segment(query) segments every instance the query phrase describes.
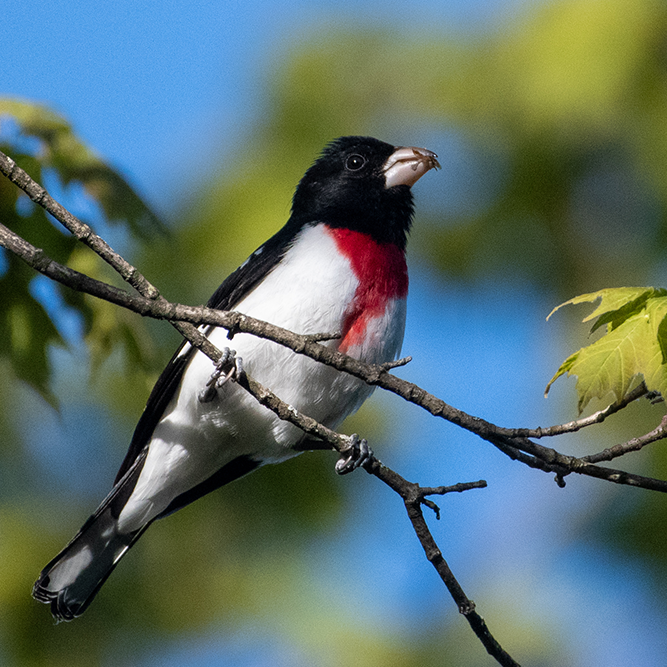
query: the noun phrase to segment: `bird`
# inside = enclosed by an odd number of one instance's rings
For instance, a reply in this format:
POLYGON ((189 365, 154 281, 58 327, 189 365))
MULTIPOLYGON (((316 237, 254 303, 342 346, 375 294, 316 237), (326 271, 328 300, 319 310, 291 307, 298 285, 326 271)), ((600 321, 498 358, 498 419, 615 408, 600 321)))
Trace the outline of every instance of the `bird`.
MULTIPOLYGON (((42 571, 33 588, 34 599, 50 605, 55 621, 69 621, 83 614, 123 556, 154 521, 175 512, 204 495, 267 464, 279 463, 307 450, 325 447, 257 402, 235 379, 246 372, 297 410, 334 429, 369 397, 373 388, 357 378, 249 333, 236 333, 231 351, 227 330, 207 325, 199 329, 224 353, 218 365, 184 340, 152 389, 110 492, 76 535, 42 571)), ((322 344, 367 363, 380 364, 397 360, 401 351, 405 327, 408 274, 405 253, 414 213, 412 187, 428 170, 440 168, 436 154, 428 149, 390 144, 368 136, 344 136, 329 142, 298 183, 287 223, 223 281, 207 303, 210 308, 236 311, 301 334, 333 334, 322 344)), ((368 462, 372 453, 365 441, 357 441, 352 453, 341 455, 334 468, 343 475, 368 462)))

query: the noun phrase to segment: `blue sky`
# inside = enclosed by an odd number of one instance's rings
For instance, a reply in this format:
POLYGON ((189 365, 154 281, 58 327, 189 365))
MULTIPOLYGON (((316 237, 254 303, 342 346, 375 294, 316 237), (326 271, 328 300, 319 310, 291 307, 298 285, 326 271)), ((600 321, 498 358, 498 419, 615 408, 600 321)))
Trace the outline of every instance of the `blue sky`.
POLYGON ((122 171, 155 203, 164 199, 167 184, 174 184, 183 159, 198 164, 237 144, 254 116, 268 112, 262 105, 264 77, 268 67, 314 29, 323 30, 341 25, 406 26, 416 35, 480 29, 519 3, 490 0, 404 3, 397 0, 331 3, 319 1, 289 0, 282 2, 162 2, 154 0, 139 3, 123 0, 112 3, 56 0, 48 3, 30 1, 3 3, 3 49, 16 55, 14 67, 6 60, 0 71, 0 88, 4 92, 48 102, 70 119, 79 134, 122 171), (219 144, 210 141, 212 130, 219 138, 219 144))
MULTIPOLYGON (((240 144, 255 119, 271 111, 264 106, 265 77, 270 65, 314 28, 367 24, 407 28, 412 34, 490 29, 519 5, 498 0, 418 1, 392 0, 331 3, 318 0, 284 0, 280 3, 257 2, 69 1, 27 2, 3 5, 0 93, 44 101, 66 116, 82 138, 114 164, 158 210, 166 212, 179 195, 179 181, 183 168, 201 169, 240 144)), ((567 543, 568 521, 575 521, 580 503, 596 504, 600 483, 571 481, 566 494, 539 474, 512 463, 475 439, 440 424, 416 410, 401 410, 394 426, 398 442, 408 442, 419 432, 419 447, 391 450, 384 458, 408 477, 430 483, 449 483, 487 477, 492 488, 447 501, 447 526, 436 525, 439 540, 459 535, 447 549, 454 569, 479 603, 484 589, 495 612, 481 608, 493 628, 507 583, 493 581, 494 564, 512 581, 534 582, 519 600, 560 627, 569 642, 587 651, 572 665, 662 665, 667 645, 641 611, 648 598, 639 568, 621 568, 612 558, 595 563, 591 554, 567 543), (626 605, 620 608, 606 592, 612 585, 622 587, 626 605), (420 460, 433 454, 441 457, 442 470, 425 469, 420 460), (604 636, 605 621, 618 629, 612 636, 604 636), (593 642, 596 624, 604 640, 593 642)), ((567 352, 559 347, 559 324, 542 320, 552 305, 530 291, 485 283, 471 299, 470 291, 443 285, 423 271, 413 270, 409 321, 404 350, 416 360, 400 373, 464 410, 506 425, 543 425, 572 418, 573 385, 561 381, 547 403, 542 397, 543 386, 567 352)), ((426 603, 449 610, 455 623, 455 608, 434 585, 428 568, 405 567, 414 544, 402 547, 387 543, 387 524, 362 524, 337 539, 336 552, 356 559, 380 543, 396 576, 396 595, 372 599, 368 609, 392 624, 406 604, 416 611, 426 603)), ((242 633, 226 648, 227 662, 221 663, 218 640, 195 642, 206 650, 197 665, 300 664, 285 646, 282 663, 242 633)), ((74 427, 66 415, 41 426, 62 443, 49 452, 54 458, 69 445, 74 427)), ((190 655, 188 644, 169 647, 143 664, 183 664, 183 655, 190 655)), ((396 399, 384 396, 375 398, 396 409, 396 399)), ((362 576, 349 585, 363 591, 362 576)))

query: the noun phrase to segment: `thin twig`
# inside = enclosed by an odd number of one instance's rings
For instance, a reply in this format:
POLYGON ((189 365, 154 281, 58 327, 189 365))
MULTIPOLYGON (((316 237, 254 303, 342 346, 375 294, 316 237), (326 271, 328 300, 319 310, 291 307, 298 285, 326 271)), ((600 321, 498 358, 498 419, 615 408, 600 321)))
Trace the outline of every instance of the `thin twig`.
POLYGON ((429 529, 422 512, 420 500, 404 499, 407 512, 410 520, 428 559, 438 573, 458 607, 460 613, 465 617, 473 631, 489 653, 502 667, 520 667, 518 663, 507 653, 492 635, 483 619, 476 610, 474 602, 467 597, 442 554, 429 529))
POLYGON ((587 417, 568 422, 564 424, 547 427, 538 427, 534 429, 518 428, 514 429, 504 428, 498 428, 498 434, 505 435, 511 437, 536 438, 551 437, 576 432, 585 427, 601 423, 608 417, 624 408, 631 403, 641 397, 648 394, 648 389, 643 381, 636 387, 622 398, 617 400, 604 409, 598 411, 587 417))
POLYGON ((603 461, 610 461, 631 452, 638 451, 647 445, 667 437, 667 416, 665 416, 659 426, 652 431, 644 435, 606 449, 596 454, 581 457, 581 460, 590 463, 597 463, 603 461))
MULTIPOLYGON (((595 465, 581 458, 565 455, 551 448, 544 447, 528 439, 514 438, 510 440, 511 445, 531 455, 545 464, 557 475, 557 481, 560 486, 564 486, 563 478, 568 474, 575 473, 588 476, 618 484, 667 493, 667 481, 635 474, 620 470, 595 465)), ((485 438, 495 445, 494 439, 485 438)))
POLYGON ((388 371, 397 368, 402 367, 406 365, 412 361, 412 356, 407 356, 397 360, 385 362, 380 366, 386 371, 388 371))

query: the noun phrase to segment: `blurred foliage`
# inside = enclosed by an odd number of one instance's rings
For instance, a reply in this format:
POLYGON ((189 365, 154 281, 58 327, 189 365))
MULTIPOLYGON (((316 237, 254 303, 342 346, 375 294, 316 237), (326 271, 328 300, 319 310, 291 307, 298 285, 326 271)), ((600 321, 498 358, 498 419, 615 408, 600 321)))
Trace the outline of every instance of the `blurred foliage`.
MULTIPOLYGON (((523 282, 548 293, 555 302, 603 287, 664 281, 667 194, 667 8, 662 0, 564 0, 531 7, 518 19, 469 38, 409 29, 319 31, 291 46, 266 74, 265 115, 255 119, 237 150, 209 172, 204 183, 183 183, 183 200, 168 238, 154 234, 154 220, 125 183, 75 138, 66 122, 49 110, 27 103, 0 101, 0 115, 13 118, 19 134, 0 134, 1 147, 39 182, 49 174, 64 186, 82 183, 112 221, 124 221, 137 237, 151 235, 151 244, 133 249, 134 261, 169 300, 202 304, 223 277, 287 220, 293 187, 324 143, 340 134, 367 133, 397 144, 422 144, 441 153, 442 178, 419 186, 418 215, 411 251, 416 263, 457 280, 503 280, 523 282), (450 155, 440 145, 463 147, 450 155)), ((130 665, 147 649, 159 655, 165 641, 206 631, 232 635, 243 619, 255 619, 267 637, 286 636, 317 664, 398 667, 487 664, 485 653, 446 600, 423 627, 377 626, 363 616, 363 605, 312 580, 314 543, 336 540, 342 515, 360 510, 347 495, 360 481, 332 482, 331 457, 324 454, 302 456, 282 466, 266 468, 154 526, 113 576, 86 615, 71 625, 52 627, 46 610, 27 595, 40 568, 72 535, 98 499, 77 496, 80 463, 72 452, 71 474, 54 481, 30 446, 15 445, 37 421, 16 397, 26 394, 11 372, 49 397, 48 346, 62 343, 61 323, 31 291, 32 272, 5 254, 0 269, 0 338, 3 342, 0 434, 3 469, 19 470, 32 499, 8 497, 0 509, 0 660, 7 665, 130 665)), ((79 313, 92 354, 94 398, 113 409, 105 432, 123 432, 138 415, 159 358, 165 360, 178 338, 172 334, 148 335, 164 328, 58 288, 56 302, 79 313), (147 369, 138 381, 134 369, 147 369)), ((664 501, 656 494, 646 494, 621 509, 628 519, 599 531, 599 515, 580 530, 622 553, 648 557, 655 573, 667 570, 664 546, 664 501)), ((61 262, 109 280, 108 270, 19 196, 15 186, 0 178, 0 216, 5 224, 61 262)), ((499 638, 521 663, 563 665, 563 642, 548 634, 548 619, 533 620, 528 634, 524 609, 516 620, 503 613, 502 598, 495 614, 480 606, 499 638)), ((654 448, 642 472, 665 476, 667 458, 654 448)), ((348 567, 380 577, 380 563, 353 562, 348 567)), ((91 358, 74 350, 68 360, 89 369, 91 358)), ((80 368, 68 369, 70 385, 81 383, 80 368)), ((372 412, 367 412, 362 432, 372 434, 372 412)), ((58 394, 61 401, 74 400, 69 389, 58 394)))
MULTIPOLYGON (((495 276, 525 281, 553 293, 555 300, 605 287, 647 283, 645 275, 661 268, 666 227, 667 193, 663 175, 667 166, 667 142, 662 131, 667 121, 667 10, 661 1, 608 0, 592 3, 575 0, 542 4, 517 22, 499 27, 496 33, 466 41, 431 34, 347 32, 319 34, 295 48, 268 76, 267 114, 253 130, 246 144, 197 193, 187 196, 190 203, 177 218, 194 216, 210 235, 211 243, 202 249, 196 242, 200 227, 182 227, 172 255, 186 250, 184 261, 198 261, 204 277, 218 269, 221 257, 229 258, 231 267, 285 220, 294 184, 327 140, 344 133, 374 133, 396 143, 414 143, 415 137, 447 146, 453 132, 465 151, 462 164, 440 151, 445 168, 434 183, 420 185, 419 201, 439 187, 434 199, 456 199, 464 189, 472 203, 463 210, 420 212, 420 226, 413 233, 423 260, 443 274, 468 279, 495 276)), ((200 285, 189 285, 187 290, 201 295, 200 285)))
MULTIPOLYGON (((117 346, 122 346, 133 366, 147 367, 152 360, 146 349, 146 336, 140 322, 122 311, 56 284, 51 285, 48 298, 58 304, 48 313, 43 298, 35 290, 35 272, 18 258, 0 249, 4 265, 0 271, 0 339, 4 355, 8 358, 16 376, 29 384, 54 405, 57 401, 50 390, 51 365, 48 354, 49 346, 66 344, 58 326, 63 317, 55 311, 71 309, 81 316, 87 341, 96 366, 117 346)), ((113 223, 124 222, 135 235, 147 236, 161 229, 161 224, 122 177, 79 140, 63 118, 44 106, 14 99, 0 98, 0 148, 41 185, 48 178, 67 194, 67 187, 79 185, 98 203, 108 220, 113 223)), ((33 204, 17 187, 3 177, 0 181, 0 218, 7 227, 47 253, 53 259, 100 279, 115 281, 113 272, 84 248, 63 228, 49 218, 42 208, 33 204)))
POLYGON ((548 4, 485 43, 477 45, 457 62, 455 76, 441 76, 439 107, 480 152, 490 152, 500 171, 491 203, 471 215, 449 221, 449 230, 433 230, 431 257, 441 269, 470 275, 493 272, 526 278, 565 297, 595 288, 647 283, 642 280, 651 267, 660 264, 665 241, 667 200, 664 175, 667 164, 667 145, 663 129, 667 120, 667 8, 661 1, 608 0, 601 2, 564 1, 548 4))
POLYGON ((39 150, 36 158, 42 167, 55 170, 62 184, 66 186, 74 182, 82 184, 87 193, 101 205, 107 218, 113 222, 123 220, 137 234, 148 237, 150 233, 161 229, 161 223, 120 174, 109 166, 75 135, 69 123, 53 111, 42 105, 16 99, 0 98, 0 117, 10 118, 18 127, 21 135, 15 139, 22 143, 29 138, 38 140, 39 150))

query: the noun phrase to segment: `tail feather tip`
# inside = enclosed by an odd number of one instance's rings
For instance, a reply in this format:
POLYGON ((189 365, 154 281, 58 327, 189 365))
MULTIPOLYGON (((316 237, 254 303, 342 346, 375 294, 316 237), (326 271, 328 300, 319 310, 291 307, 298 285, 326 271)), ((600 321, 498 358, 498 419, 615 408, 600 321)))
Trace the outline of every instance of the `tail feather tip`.
POLYGON ((40 602, 51 606, 51 613, 57 623, 64 621, 70 621, 80 615, 84 610, 80 604, 76 603, 68 603, 65 598, 66 589, 55 591, 48 589, 49 580, 47 576, 37 580, 33 586, 32 595, 34 599, 40 602))

